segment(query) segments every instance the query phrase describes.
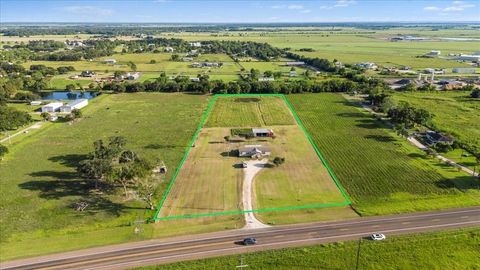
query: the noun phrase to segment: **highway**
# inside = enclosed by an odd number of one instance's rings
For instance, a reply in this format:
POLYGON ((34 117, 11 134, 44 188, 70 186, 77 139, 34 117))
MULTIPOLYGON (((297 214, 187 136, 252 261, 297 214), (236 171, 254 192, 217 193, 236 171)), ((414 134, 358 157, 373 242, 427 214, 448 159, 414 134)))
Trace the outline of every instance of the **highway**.
POLYGON ((89 269, 93 270, 108 269, 124 269, 141 266, 168 263, 187 260, 265 250, 308 245, 346 240, 353 240, 368 236, 372 233, 384 233, 387 237, 387 241, 390 235, 441 230, 465 227, 480 226, 480 207, 467 208, 399 215, 361 218, 342 221, 287 225, 247 230, 243 229, 220 232, 138 242, 88 249, 19 260, 2 263, 0 269, 89 269), (255 237, 259 244, 252 246, 244 246, 234 243, 246 237, 255 237))

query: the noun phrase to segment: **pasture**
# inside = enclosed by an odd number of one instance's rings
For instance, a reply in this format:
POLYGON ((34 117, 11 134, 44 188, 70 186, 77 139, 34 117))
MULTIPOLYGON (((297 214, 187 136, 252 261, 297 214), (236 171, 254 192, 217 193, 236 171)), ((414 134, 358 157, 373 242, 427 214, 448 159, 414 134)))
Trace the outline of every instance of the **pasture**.
MULTIPOLYGON (((161 209, 159 217, 164 218, 179 216, 191 216, 229 212, 239 213, 242 209, 241 200, 244 173, 240 162, 246 159, 238 157, 237 150, 244 145, 261 145, 271 148, 272 156, 268 157, 270 161, 276 156, 284 157, 287 161, 279 167, 271 165, 261 170, 255 178, 254 187, 254 209, 286 208, 296 206, 340 204, 345 206, 345 200, 300 127, 295 123, 284 102, 280 97, 254 96, 220 97, 216 99, 207 121, 207 127, 202 128, 195 141, 161 209), (223 138, 232 134, 228 127, 247 127, 264 126, 273 130, 276 138, 237 138, 227 141, 223 138), (279 123, 276 125, 265 125, 270 123, 279 123)), ((287 216, 261 212, 256 215, 266 223, 287 223, 307 220, 330 219, 355 216, 354 212, 346 208, 337 208, 338 214, 332 212, 312 211, 308 213, 291 211, 287 216)))
POLYGON ((198 260, 175 263, 166 265, 137 268, 137 270, 180 270, 215 269, 219 270, 233 269, 240 264, 240 258, 253 269, 309 270, 320 269, 370 269, 374 270, 415 269, 449 269, 453 270, 474 269, 480 267, 480 263, 477 256, 480 243, 480 228, 467 229, 399 236, 392 236, 381 242, 363 240, 360 245, 358 241, 350 241, 317 245, 308 247, 290 248, 269 251, 265 251, 198 260))
POLYGON ((307 94, 305 95, 290 95, 288 98, 313 140, 321 151, 340 182, 347 191, 356 210, 363 215, 387 214, 404 212, 476 205, 480 204, 478 182, 472 177, 434 159, 429 158, 421 151, 412 146, 405 140, 399 137, 382 123, 377 121, 353 103, 349 102, 340 95, 334 94, 307 94))
MULTIPOLYGON (((64 123, 50 123, 35 132, 35 136, 27 136, 10 146, 10 152, 0 164, 0 188, 3 193, 0 205, 0 217, 2 256, 24 256, 22 250, 15 249, 8 253, 3 251, 11 246, 33 245, 32 237, 41 242, 43 238, 67 232, 74 234, 78 232, 84 233, 101 228, 105 229, 128 225, 136 219, 143 219, 154 215, 151 211, 145 209, 145 204, 137 201, 125 201, 121 194, 97 193, 91 191, 92 183, 77 176, 76 169, 78 163, 88 153, 93 150, 93 142, 99 139, 106 139, 110 136, 124 136, 127 140, 127 147, 154 162, 164 161, 169 170, 158 190, 158 194, 162 193, 180 161, 210 97, 184 94, 140 93, 136 94, 103 95, 91 100, 89 106, 83 109, 84 117, 71 125, 64 123), (76 212, 71 205, 79 201, 87 201, 90 205, 84 212, 76 212)), ((28 248, 32 250, 43 249, 36 241, 37 248, 28 248)), ((70 244, 59 237, 64 246, 70 244)), ((94 244, 102 241, 91 239, 94 244)), ((81 241, 85 246, 89 241, 81 241)))
POLYGON ((480 101, 475 99, 469 98, 470 92, 454 91, 450 92, 440 91, 433 92, 395 93, 393 97, 399 101, 405 101, 416 107, 425 109, 434 114, 433 123, 439 130, 452 135, 460 140, 476 146, 480 148, 480 101))

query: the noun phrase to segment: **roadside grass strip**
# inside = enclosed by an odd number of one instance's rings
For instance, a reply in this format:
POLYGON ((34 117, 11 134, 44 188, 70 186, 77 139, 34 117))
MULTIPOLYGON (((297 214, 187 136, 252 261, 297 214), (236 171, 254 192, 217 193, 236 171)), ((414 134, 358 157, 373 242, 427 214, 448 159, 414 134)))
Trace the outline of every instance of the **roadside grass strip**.
MULTIPOLYGON (((160 201, 153 220, 167 220, 187 218, 194 218, 244 214, 254 212, 267 212, 336 207, 348 207, 351 202, 346 192, 327 163, 323 155, 310 136, 287 99, 283 94, 216 94, 211 100, 198 126, 174 175, 160 201), (296 134, 295 129, 306 137, 305 143, 311 145, 314 151, 313 157, 318 160, 318 165, 324 165, 320 169, 311 161, 305 170, 317 171, 325 169, 325 178, 333 180, 332 186, 334 190, 328 190, 322 196, 322 202, 315 201, 314 196, 304 199, 297 198, 301 205, 283 205, 279 207, 269 207, 276 196, 263 198, 263 192, 257 192, 256 196, 258 203, 254 205, 254 210, 240 210, 239 204, 241 200, 238 188, 242 183, 240 170, 232 168, 230 160, 222 161, 217 152, 225 149, 225 142, 209 141, 212 137, 217 139, 222 138, 222 134, 228 134, 229 128, 246 127, 240 119, 246 119, 248 126, 252 127, 256 125, 275 129, 284 134, 296 134), (230 126, 217 115, 211 115, 214 110, 229 110, 227 98, 233 98, 248 97, 260 100, 266 100, 264 106, 271 107, 266 111, 258 104, 257 118, 254 114, 245 116, 242 112, 246 111, 249 105, 241 104, 238 111, 233 110, 239 118, 230 120, 234 125, 230 126), (194 175, 192 181, 196 186, 177 181, 180 173, 194 175), (286 116, 282 111, 275 108, 278 104, 285 105, 291 115, 286 116), (176 213, 170 214, 169 209, 174 207, 182 209, 180 214, 176 213), (200 166, 206 162, 213 165, 214 169, 207 168, 200 166), (192 209, 200 211, 196 213, 184 213, 192 209), (214 212, 201 212, 207 209, 214 208, 214 212), (195 159, 191 162, 188 155, 194 155, 195 159), (190 191, 193 196, 181 196, 190 191), (217 208, 210 206, 211 201, 216 203, 217 208), (201 191, 191 191, 198 186, 201 191), (225 179, 231 179, 232 183, 226 183, 225 179), (280 103, 275 101, 273 97, 279 98, 280 103), (225 104, 219 103, 220 98, 225 104), (196 152, 191 153, 194 147, 196 152), (212 155, 211 149, 215 150, 212 155), (329 201, 330 197, 335 200, 329 201), (289 117, 293 116, 294 121, 289 117), (335 193, 339 195, 331 195, 335 193)), ((273 184, 277 189, 282 185, 288 192, 292 193, 292 181, 288 181, 291 174, 287 173, 285 182, 279 181, 273 184)), ((281 148, 280 144, 287 144, 288 138, 280 138, 274 140, 272 144, 274 150, 281 148)), ((257 181, 275 181, 262 177, 263 171, 257 176, 257 181)), ((316 194, 306 185, 302 193, 316 194)), ((268 183, 256 186, 257 191, 262 185, 268 189, 268 183)), ((299 159, 298 155, 292 160, 292 164, 299 159)), ((281 200, 292 204, 291 199, 281 200)), ((267 178, 276 174, 266 173, 267 178)), ((315 176, 321 175, 321 172, 316 172, 315 176)), ((296 197, 301 197, 299 192, 296 197)), ((220 115, 228 118, 228 115, 220 115)), ((265 171, 276 171, 267 169, 265 171)))

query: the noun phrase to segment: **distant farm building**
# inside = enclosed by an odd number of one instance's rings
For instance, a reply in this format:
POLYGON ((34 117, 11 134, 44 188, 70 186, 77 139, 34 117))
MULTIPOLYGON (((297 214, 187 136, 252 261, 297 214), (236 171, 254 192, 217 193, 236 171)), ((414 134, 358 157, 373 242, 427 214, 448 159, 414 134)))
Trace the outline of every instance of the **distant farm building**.
POLYGON ((275 135, 271 129, 257 128, 252 128, 252 134, 256 137, 271 137, 275 135))
POLYGON ((261 77, 263 78, 259 78, 258 81, 261 82, 271 81, 275 81, 274 77, 261 77))
POLYGON ((60 107, 60 112, 69 113, 70 113, 75 109, 79 110, 80 109, 88 105, 88 100, 86 99, 77 99, 79 100, 75 100, 65 105, 60 107))
POLYGON ((200 82, 200 78, 196 77, 193 77, 189 79, 191 80, 189 81, 194 82, 200 82))
POLYGON ((286 65, 289 66, 300 66, 305 65, 305 62, 301 61, 296 61, 292 62, 286 62, 286 65))
POLYGON ((174 52, 174 48, 172 47, 166 47, 164 51, 167 52, 174 52))
POLYGON ((437 50, 433 50, 425 54, 425 56, 432 57, 440 56, 441 55, 441 51, 437 50))
POLYGON ((32 101, 31 100, 30 105, 35 106, 41 105, 42 103, 42 101, 32 101))
POLYGON ((41 112, 55 112, 55 111, 59 110, 60 107, 63 106, 63 103, 59 102, 51 102, 53 103, 49 103, 43 106, 42 105, 41 112))
POLYGON ((476 62, 480 62, 480 55, 473 55, 461 54, 460 56, 456 57, 456 60, 465 61, 476 62))
POLYGON ((105 59, 103 62, 107 64, 115 64, 117 61, 114 59, 105 59))
POLYGON ((476 69, 474 68, 453 68, 452 71, 454 73, 461 73, 472 74, 476 73, 476 69))
POLYGON ((270 148, 262 146, 263 145, 245 145, 247 146, 240 147, 238 151, 239 151, 239 157, 245 157, 258 158, 271 155, 271 151, 270 148))

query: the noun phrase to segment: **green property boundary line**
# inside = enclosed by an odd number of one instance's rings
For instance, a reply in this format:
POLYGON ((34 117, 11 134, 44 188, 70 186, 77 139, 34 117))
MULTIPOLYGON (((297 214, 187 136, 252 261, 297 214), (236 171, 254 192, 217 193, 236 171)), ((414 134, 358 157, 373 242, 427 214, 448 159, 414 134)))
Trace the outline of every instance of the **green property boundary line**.
POLYGON ((260 212, 281 211, 301 209, 323 208, 330 207, 349 206, 351 202, 345 190, 341 185, 320 151, 309 134, 284 94, 215 94, 210 101, 192 138, 189 143, 185 153, 170 182, 158 206, 153 219, 154 221, 161 220, 167 220, 187 218, 206 217, 241 214, 252 212, 260 212), (187 157, 198 136, 218 97, 237 97, 240 96, 266 96, 281 97, 292 114, 298 125, 299 125, 320 159, 327 170, 330 176, 341 193, 345 201, 336 203, 313 204, 298 206, 293 206, 247 210, 240 210, 208 213, 180 215, 163 217, 158 217, 159 214, 162 208, 187 157))

